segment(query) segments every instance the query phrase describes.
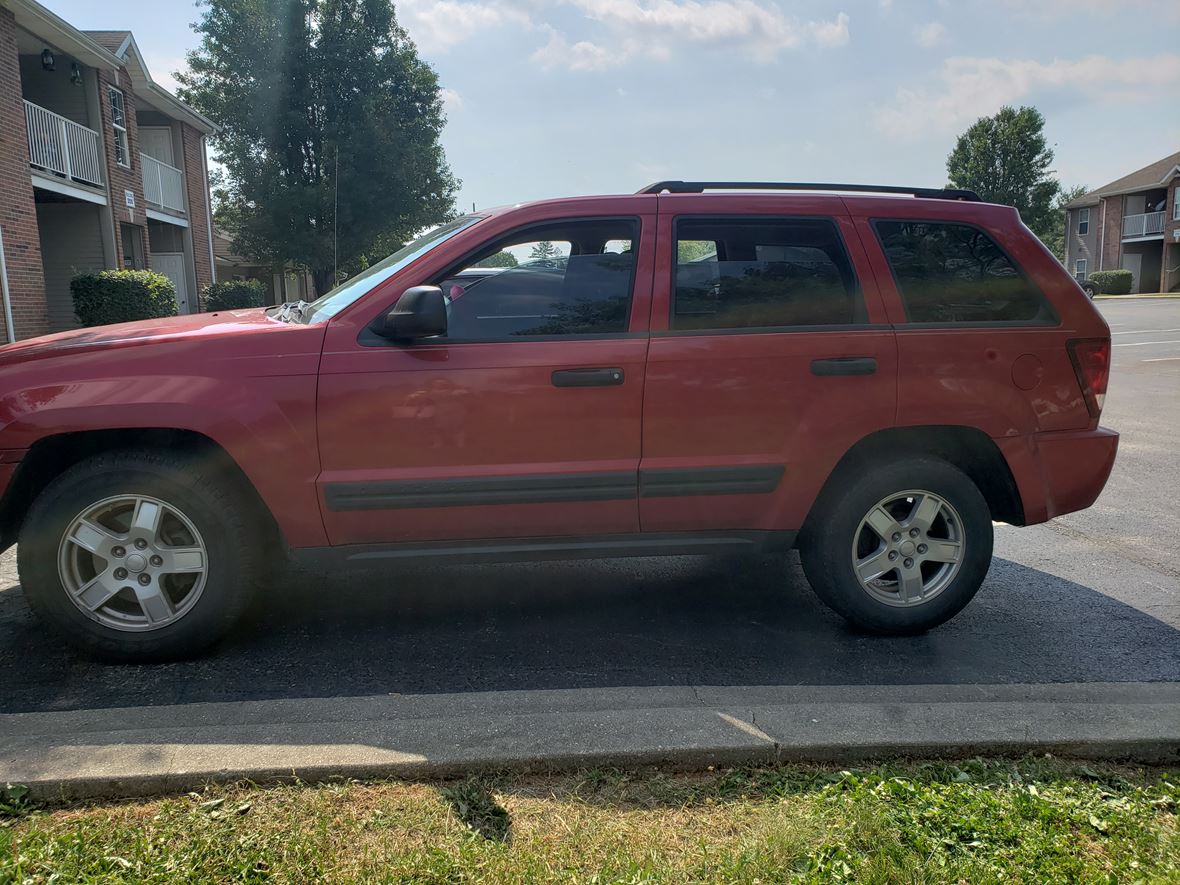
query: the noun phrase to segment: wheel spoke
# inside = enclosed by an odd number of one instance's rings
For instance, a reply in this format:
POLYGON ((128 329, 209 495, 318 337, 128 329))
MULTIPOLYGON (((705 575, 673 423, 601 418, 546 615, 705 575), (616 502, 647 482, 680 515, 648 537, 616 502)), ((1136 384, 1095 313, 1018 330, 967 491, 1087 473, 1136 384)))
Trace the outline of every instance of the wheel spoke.
POLYGON ((163 591, 158 581, 145 586, 138 584, 133 585, 137 599, 148 621, 152 623, 158 623, 166 621, 172 617, 173 611, 171 603, 163 591))
POLYGON ((197 573, 204 571, 206 567, 205 552, 201 547, 178 547, 174 548, 162 548, 161 552, 164 562, 160 569, 161 573, 170 574, 197 573))
POLYGON ((98 575, 85 584, 75 595, 79 603, 91 611, 95 611, 100 608, 121 591, 121 585, 114 581, 113 577, 108 570, 98 575))
POLYGON ((927 542, 928 549, 924 558, 928 561, 943 563, 953 563, 958 561, 961 554, 961 544, 955 541, 930 539, 927 542))
POLYGON ((908 523, 910 527, 915 527, 925 532, 929 530, 942 509, 942 502, 937 498, 928 494, 922 496, 917 502, 908 523))
POLYGON ((856 573, 862 582, 867 582, 875 579, 895 569, 897 565, 888 558, 888 551, 883 548, 876 553, 855 563, 856 573))
POLYGON ((902 600, 908 602, 920 600, 923 594, 923 580, 919 569, 898 569, 899 579, 898 590, 902 600))
POLYGON ((81 519, 75 525, 68 538, 70 542, 93 554, 108 559, 110 549, 119 539, 113 532, 89 520, 81 519))
POLYGON ((158 536, 160 524, 163 514, 163 508, 156 502, 143 499, 137 499, 135 510, 131 525, 132 531, 145 535, 148 540, 154 541, 158 536))
POLYGON ((883 508, 878 506, 871 511, 866 518, 865 523, 884 540, 888 541, 893 534, 900 531, 900 527, 896 520, 883 508))

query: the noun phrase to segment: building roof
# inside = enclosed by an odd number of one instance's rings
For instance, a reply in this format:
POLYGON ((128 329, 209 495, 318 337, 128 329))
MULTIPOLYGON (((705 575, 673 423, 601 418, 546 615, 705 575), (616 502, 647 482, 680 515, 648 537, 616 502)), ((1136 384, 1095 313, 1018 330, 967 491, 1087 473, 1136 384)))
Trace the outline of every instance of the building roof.
POLYGON ((1097 204, 1104 197, 1164 186, 1173 173, 1180 169, 1180 152, 1177 152, 1085 194, 1068 203, 1066 208, 1078 208, 1097 204))
POLYGON ((82 32, 91 40, 123 61, 131 78, 137 95, 142 95, 149 103, 170 116, 178 117, 195 128, 207 134, 213 134, 219 131, 219 127, 154 81, 139 50, 132 32, 125 30, 103 30, 82 32))

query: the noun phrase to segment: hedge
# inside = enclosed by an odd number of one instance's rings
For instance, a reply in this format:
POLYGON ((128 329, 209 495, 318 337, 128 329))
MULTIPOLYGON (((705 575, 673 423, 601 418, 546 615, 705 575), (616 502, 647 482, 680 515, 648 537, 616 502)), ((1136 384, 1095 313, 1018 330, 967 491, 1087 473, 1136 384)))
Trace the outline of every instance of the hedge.
POLYGON ((1132 271, 1125 269, 1117 269, 1105 271, 1095 271, 1089 275, 1089 280, 1097 285, 1100 293, 1118 295, 1127 294, 1131 292, 1133 281, 1132 271))
POLYGON ((264 306, 267 298, 266 286, 260 280, 249 279, 245 280, 234 280, 213 284, 205 289, 205 310, 210 312, 214 311, 258 307, 264 306))
POLYGON ((145 270, 106 270, 79 274, 71 279, 70 286, 76 316, 82 325, 87 327, 172 316, 178 314, 174 285, 165 275, 145 270))

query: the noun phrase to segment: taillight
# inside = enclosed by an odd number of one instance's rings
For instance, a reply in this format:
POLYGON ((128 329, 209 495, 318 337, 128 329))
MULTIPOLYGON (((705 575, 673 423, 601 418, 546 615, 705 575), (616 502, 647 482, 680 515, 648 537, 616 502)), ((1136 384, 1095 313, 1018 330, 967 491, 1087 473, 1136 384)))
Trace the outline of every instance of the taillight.
POLYGON ((1099 417, 1103 406, 1109 378, 1111 349, 1111 343, 1109 337, 1099 339, 1075 339, 1068 342, 1069 353, 1090 414, 1095 418, 1099 417))

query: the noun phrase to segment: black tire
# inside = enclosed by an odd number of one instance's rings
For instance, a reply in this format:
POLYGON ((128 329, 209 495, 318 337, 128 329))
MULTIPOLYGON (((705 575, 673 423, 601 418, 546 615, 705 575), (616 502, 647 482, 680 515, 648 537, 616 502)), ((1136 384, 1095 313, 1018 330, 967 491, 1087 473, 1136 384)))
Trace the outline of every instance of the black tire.
POLYGON ((1086 281, 1080 284, 1083 290, 1092 301, 1099 292, 1097 285, 1089 281, 1086 281))
POLYGON ((267 534, 260 530, 240 489, 217 460, 204 454, 149 449, 116 451, 93 456, 71 467, 47 486, 32 504, 19 536, 18 565, 22 588, 33 611, 72 645, 89 654, 109 661, 138 662, 173 660, 191 656, 224 636, 249 606, 259 584, 265 561, 267 534), (206 578, 201 593, 179 620, 144 632, 131 632, 102 624, 83 613, 69 597, 59 571, 59 544, 76 517, 92 504, 120 495, 149 496, 181 510, 199 531, 207 552, 206 578))
POLYGON ((963 609, 978 591, 990 567, 993 545, 992 517, 986 501, 972 480, 955 466, 936 458, 914 457, 875 466, 866 463, 845 471, 821 498, 800 541, 800 555, 805 574, 819 598, 851 623, 870 632, 891 635, 913 635, 942 624, 963 609), (897 607, 872 596, 855 573, 852 550, 862 522, 877 503, 906 490, 926 490, 942 498, 956 510, 962 526, 964 545, 959 569, 942 590, 928 600, 909 607, 897 607))

